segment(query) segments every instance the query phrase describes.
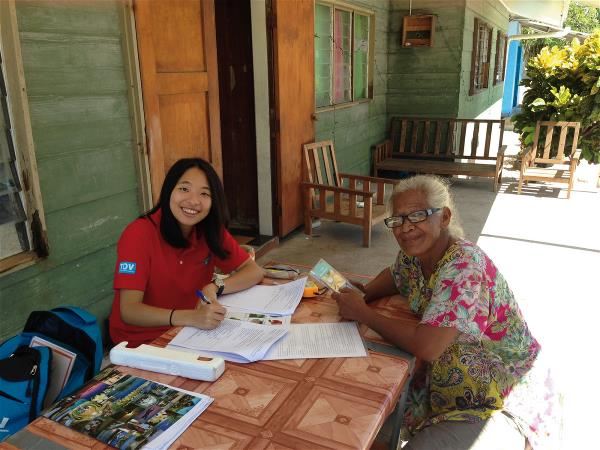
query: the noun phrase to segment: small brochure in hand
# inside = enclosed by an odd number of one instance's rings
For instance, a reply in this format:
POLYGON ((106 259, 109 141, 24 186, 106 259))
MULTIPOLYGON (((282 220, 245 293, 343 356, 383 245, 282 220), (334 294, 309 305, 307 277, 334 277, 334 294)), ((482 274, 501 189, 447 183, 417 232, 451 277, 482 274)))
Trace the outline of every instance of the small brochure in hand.
POLYGON ((79 432, 90 436, 118 449, 165 449, 206 409, 213 399, 205 395, 189 392, 124 373, 109 367, 95 377, 77 392, 60 400, 45 411, 44 416, 79 432))
POLYGON ((362 294, 362 292, 348 281, 344 276, 323 259, 320 259, 315 266, 311 269, 310 274, 319 281, 335 292, 339 292, 343 288, 352 289, 362 294))

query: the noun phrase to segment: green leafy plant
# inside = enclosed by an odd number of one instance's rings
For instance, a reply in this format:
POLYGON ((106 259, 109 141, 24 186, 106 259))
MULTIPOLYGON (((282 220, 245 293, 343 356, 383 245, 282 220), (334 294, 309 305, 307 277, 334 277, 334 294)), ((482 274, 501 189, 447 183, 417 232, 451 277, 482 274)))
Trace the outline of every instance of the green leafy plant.
POLYGON ((594 163, 600 163, 600 29, 584 40, 583 45, 576 39, 564 47, 555 46, 542 48, 538 54, 530 59, 527 65, 527 76, 520 84, 529 88, 525 93, 522 104, 522 111, 512 118, 516 131, 520 133, 522 146, 527 148, 533 141, 536 123, 540 120, 561 121, 576 121, 581 122, 579 146, 582 150, 582 158, 594 163))
MULTIPOLYGON (((579 5, 576 0, 571 0, 567 16, 564 26, 580 32, 593 33, 596 29, 600 28, 600 8, 591 7, 586 5, 579 5)), ((531 57, 538 54, 543 47, 564 46, 568 42, 563 38, 545 38, 541 39, 523 40, 522 45, 526 61, 531 57)), ((535 31, 524 28, 523 31, 526 34, 535 34, 535 31)))

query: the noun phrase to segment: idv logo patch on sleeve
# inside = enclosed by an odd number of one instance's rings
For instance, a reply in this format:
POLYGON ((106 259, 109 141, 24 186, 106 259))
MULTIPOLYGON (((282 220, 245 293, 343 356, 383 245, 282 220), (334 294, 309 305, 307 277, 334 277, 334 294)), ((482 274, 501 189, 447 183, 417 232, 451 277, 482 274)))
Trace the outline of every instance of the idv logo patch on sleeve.
POLYGON ((135 274, 136 272, 136 263, 132 262, 122 262, 120 263, 119 264, 119 272, 117 273, 124 274, 135 274))

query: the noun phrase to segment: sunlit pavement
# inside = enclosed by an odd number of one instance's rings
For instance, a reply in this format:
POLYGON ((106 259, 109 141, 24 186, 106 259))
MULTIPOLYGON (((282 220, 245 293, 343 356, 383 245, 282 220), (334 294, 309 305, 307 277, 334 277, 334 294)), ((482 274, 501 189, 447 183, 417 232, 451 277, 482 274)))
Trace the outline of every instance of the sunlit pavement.
MULTIPOLYGON (((592 408, 596 405, 592 388, 597 370, 598 319, 600 315, 600 196, 591 185, 578 183, 570 199, 565 199, 562 189, 558 198, 540 194, 540 186, 529 188, 530 195, 501 194, 496 197, 477 242, 492 258, 506 277, 517 297, 530 327, 550 356, 558 387, 564 395, 564 431, 562 449, 588 448, 590 432, 593 428, 592 408)), ((546 194, 556 192, 543 189, 546 194)))

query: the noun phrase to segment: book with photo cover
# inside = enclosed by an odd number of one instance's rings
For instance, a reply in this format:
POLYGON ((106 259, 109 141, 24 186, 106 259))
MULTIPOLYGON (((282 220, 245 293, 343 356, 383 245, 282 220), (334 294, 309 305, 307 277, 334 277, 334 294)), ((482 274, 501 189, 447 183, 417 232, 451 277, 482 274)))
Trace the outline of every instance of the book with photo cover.
POLYGON ((323 259, 320 259, 310 271, 310 275, 312 276, 325 285, 334 292, 340 292, 341 288, 346 288, 354 290, 361 294, 365 294, 349 282, 340 272, 339 272, 323 259))
POLYGON ((43 416, 119 449, 167 449, 206 408, 214 399, 205 395, 189 392, 141 378, 126 374, 110 366, 101 372, 75 393, 64 398, 47 409, 43 416))

